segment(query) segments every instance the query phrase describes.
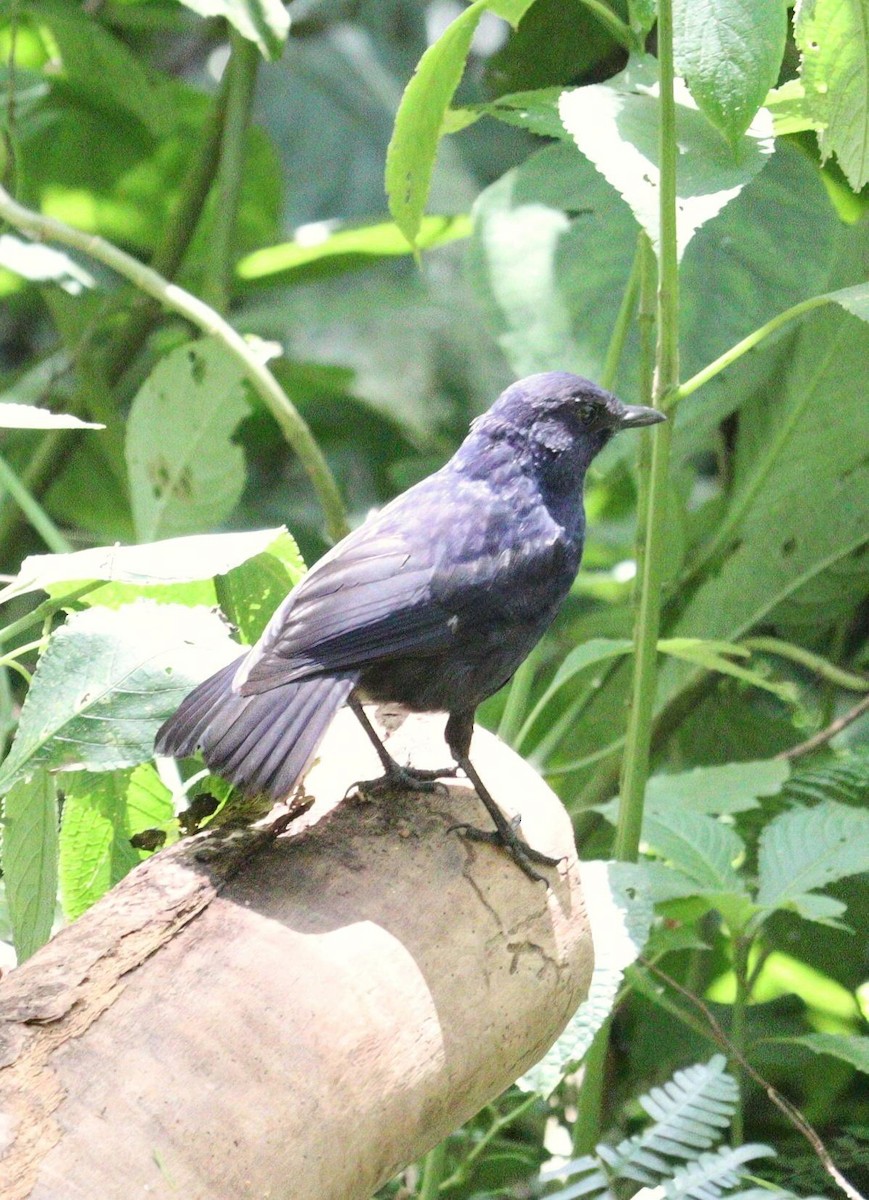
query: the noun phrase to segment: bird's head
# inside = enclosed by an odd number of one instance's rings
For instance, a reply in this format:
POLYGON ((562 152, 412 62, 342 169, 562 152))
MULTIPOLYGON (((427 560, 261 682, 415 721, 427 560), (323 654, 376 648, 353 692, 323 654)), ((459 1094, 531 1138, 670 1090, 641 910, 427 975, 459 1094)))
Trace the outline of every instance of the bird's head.
POLYGON ((578 469, 584 469, 616 432, 656 424, 666 419, 663 413, 653 408, 623 404, 616 396, 583 377, 564 372, 546 372, 527 377, 514 383, 503 392, 490 410, 474 423, 474 430, 492 436, 505 436, 518 445, 525 444, 535 453, 548 457, 572 459, 578 469))

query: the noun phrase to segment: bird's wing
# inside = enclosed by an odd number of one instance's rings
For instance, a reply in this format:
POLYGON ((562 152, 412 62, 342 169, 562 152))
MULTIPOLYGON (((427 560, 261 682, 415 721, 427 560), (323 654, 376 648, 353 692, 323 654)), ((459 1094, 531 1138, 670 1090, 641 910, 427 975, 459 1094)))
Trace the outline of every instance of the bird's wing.
POLYGON ((433 652, 449 643, 452 634, 449 612, 431 599, 433 561, 429 546, 415 538, 415 547, 400 533, 363 527, 342 542, 307 575, 276 612, 264 634, 235 677, 234 686, 246 695, 315 674, 353 669, 405 653, 433 652))

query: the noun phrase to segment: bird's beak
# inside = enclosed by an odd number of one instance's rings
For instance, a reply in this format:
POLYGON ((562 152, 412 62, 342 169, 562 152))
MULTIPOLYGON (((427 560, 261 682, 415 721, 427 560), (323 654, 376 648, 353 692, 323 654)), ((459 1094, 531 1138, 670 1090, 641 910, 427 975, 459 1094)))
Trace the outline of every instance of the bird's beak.
POLYGON ((654 408, 641 406, 622 405, 618 429, 630 429, 652 425, 667 420, 664 413, 654 408))

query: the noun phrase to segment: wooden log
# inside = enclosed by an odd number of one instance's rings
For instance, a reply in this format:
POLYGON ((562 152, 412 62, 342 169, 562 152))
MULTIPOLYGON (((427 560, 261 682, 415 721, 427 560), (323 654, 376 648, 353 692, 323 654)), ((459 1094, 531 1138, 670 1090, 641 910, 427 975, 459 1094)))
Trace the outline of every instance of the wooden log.
MULTIPOLYGON (((190 1200, 362 1200, 481 1108, 546 1052, 586 993, 593 956, 568 817, 556 797, 531 768, 490 734, 477 730, 472 751, 479 771, 506 813, 521 813, 523 834, 534 847, 565 860, 547 873, 552 888, 531 882, 501 850, 449 831, 459 821, 487 825, 487 813, 463 781, 435 794, 403 795, 370 803, 340 802, 351 782, 377 773, 374 753, 349 712, 340 713, 305 784, 315 806, 278 837, 272 828, 207 831, 151 858, 0 985, 0 1194, 6 1200, 100 1200, 141 1195, 190 1200)), ((391 752, 416 766, 443 765, 442 717, 389 719, 391 752)))

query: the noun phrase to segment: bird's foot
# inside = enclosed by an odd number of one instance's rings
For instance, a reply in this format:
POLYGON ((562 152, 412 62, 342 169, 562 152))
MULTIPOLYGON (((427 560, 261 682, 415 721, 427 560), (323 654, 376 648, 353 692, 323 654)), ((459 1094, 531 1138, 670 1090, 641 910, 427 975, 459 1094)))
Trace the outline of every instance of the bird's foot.
POLYGON ((533 864, 552 867, 557 865, 561 860, 544 854, 536 850, 520 837, 517 832, 521 818, 518 814, 502 829, 486 831, 466 823, 462 823, 451 826, 448 832, 458 831, 468 840, 486 843, 501 847, 509 854, 524 873, 534 882, 543 882, 549 885, 549 880, 534 868, 533 864))
POLYGON ((440 793, 446 793, 445 785, 439 780, 455 777, 457 770, 455 766, 439 770, 403 767, 396 763, 382 776, 374 780, 358 781, 349 787, 345 796, 355 793, 372 798, 391 793, 405 791, 440 793))

